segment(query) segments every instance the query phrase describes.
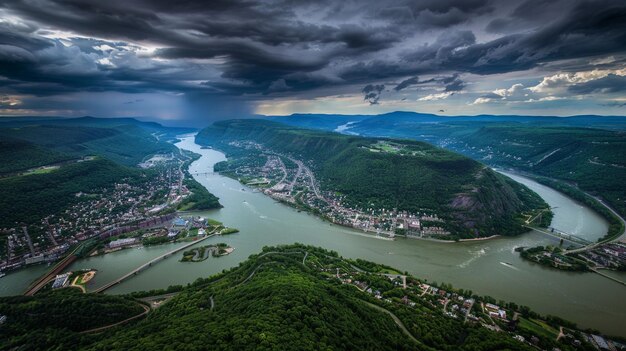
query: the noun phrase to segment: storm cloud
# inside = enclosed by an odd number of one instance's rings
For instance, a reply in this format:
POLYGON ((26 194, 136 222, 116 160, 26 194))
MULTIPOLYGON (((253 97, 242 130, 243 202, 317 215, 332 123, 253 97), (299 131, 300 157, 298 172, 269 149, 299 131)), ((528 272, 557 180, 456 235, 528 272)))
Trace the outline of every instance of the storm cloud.
MULTIPOLYGON (((367 105, 378 105, 385 85, 393 88, 382 98, 393 98, 393 93, 404 93, 417 86, 431 95, 446 98, 466 91, 479 98, 486 93, 472 90, 474 78, 544 69, 546 76, 557 73, 554 63, 567 62, 559 67, 589 66, 591 61, 611 56, 619 59, 602 64, 607 69, 623 69, 626 52, 626 2, 606 0, 579 0, 510 2, 486 0, 317 1, 313 2, 285 0, 266 1, 254 0, 181 1, 149 0, 8 0, 0 4, 0 93, 23 102, 18 105, 27 108, 27 101, 83 93, 166 94, 199 107, 182 109, 189 114, 224 114, 232 105, 225 100, 251 105, 237 113, 252 112, 254 103, 275 98, 310 98, 362 94, 367 105), (214 104, 198 103, 204 99, 214 104)), ((618 75, 567 89, 576 94, 609 94, 621 91, 623 77, 618 75)), ((128 96, 120 99, 119 106, 128 109, 135 98, 128 96)), ((69 102, 65 110, 73 110, 69 102)))

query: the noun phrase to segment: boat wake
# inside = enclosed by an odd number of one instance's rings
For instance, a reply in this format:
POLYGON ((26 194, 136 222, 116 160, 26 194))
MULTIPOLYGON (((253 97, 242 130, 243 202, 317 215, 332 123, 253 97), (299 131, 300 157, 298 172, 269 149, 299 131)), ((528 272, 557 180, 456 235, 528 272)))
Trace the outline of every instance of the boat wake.
POLYGON ((486 250, 488 247, 487 248, 483 248, 479 250, 475 251, 469 251, 469 253, 473 256, 464 262, 458 265, 458 267, 462 268, 466 268, 474 261, 487 253, 486 250))
POLYGON ((517 271, 520 271, 520 269, 507 262, 504 262, 500 261, 500 264, 506 267, 513 269, 517 271))

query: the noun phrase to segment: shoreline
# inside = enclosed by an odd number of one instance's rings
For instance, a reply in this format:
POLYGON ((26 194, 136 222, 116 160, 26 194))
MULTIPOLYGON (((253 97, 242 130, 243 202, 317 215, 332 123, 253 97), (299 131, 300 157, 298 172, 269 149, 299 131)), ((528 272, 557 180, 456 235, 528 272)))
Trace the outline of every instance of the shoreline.
MULTIPOLYGON (((503 237, 503 235, 495 234, 487 237, 469 238, 454 240, 446 240, 442 239, 421 237, 409 235, 395 234, 394 237, 386 236, 386 237, 369 234, 370 232, 351 226, 329 220, 327 217, 315 214, 314 212, 297 204, 267 195, 263 190, 264 188, 251 186, 241 182, 239 178, 213 170, 213 173, 235 180, 242 186, 246 187, 251 190, 259 192, 277 202, 286 205, 291 208, 311 214, 325 222, 363 233, 353 233, 355 234, 383 240, 395 241, 397 237, 401 238, 430 241, 432 242, 447 243, 472 242, 477 241, 484 241, 491 240, 503 237)), ((519 236, 531 232, 531 230, 511 237, 519 236)), ((211 147, 211 149, 224 153, 224 152, 211 147)), ((376 233, 372 231, 371 233, 376 233)))

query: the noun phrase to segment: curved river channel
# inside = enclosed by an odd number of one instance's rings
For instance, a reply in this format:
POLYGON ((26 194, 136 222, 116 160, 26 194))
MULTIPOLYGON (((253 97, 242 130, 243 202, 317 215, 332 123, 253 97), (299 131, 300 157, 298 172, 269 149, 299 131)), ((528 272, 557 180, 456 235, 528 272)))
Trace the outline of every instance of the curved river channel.
MULTIPOLYGON (((459 288, 470 289, 476 293, 529 306, 539 313, 556 315, 575 322, 582 327, 596 328, 608 334, 626 336, 626 287, 593 273, 567 273, 546 268, 522 260, 513 248, 520 246, 558 244, 558 240, 536 232, 530 232, 514 238, 503 237, 484 241, 448 243, 399 238, 394 241, 379 239, 371 235, 330 224, 304 212, 299 212, 243 185, 232 179, 213 173, 213 164, 226 159, 223 153, 209 149, 201 149, 194 141, 193 137, 185 137, 176 146, 203 155, 188 168, 198 181, 219 198, 225 208, 191 214, 214 218, 228 226, 240 229, 240 233, 218 238, 208 238, 201 245, 224 242, 236 249, 231 255, 217 258, 212 257, 200 263, 179 262, 182 252, 159 263, 111 289, 106 293, 118 294, 188 283, 199 277, 206 277, 236 265, 265 246, 298 242, 319 246, 336 251, 345 257, 365 259, 389 265, 429 281, 450 283, 459 288)), ((506 174, 537 192, 554 208, 555 215, 552 224, 556 228, 594 241, 606 233, 608 224, 594 212, 556 191, 523 177, 506 174)), ((182 244, 169 244, 155 247, 125 250, 77 261, 70 269, 93 268, 99 272, 89 286, 91 290, 117 278, 146 262, 182 244)), ((8 275, 0 280, 0 295, 20 294, 32 280, 47 270, 46 266, 34 266, 8 275)), ((626 274, 614 273, 619 279, 626 280, 626 274)))

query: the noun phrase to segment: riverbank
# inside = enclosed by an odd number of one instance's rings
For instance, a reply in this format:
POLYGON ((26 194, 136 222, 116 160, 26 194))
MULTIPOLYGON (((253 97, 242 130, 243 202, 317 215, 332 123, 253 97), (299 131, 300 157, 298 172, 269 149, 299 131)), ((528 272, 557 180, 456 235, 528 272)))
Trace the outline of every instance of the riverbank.
MULTIPOLYGON (((562 193, 584 204, 592 209, 610 223, 607 233, 604 237, 600 238, 596 244, 590 245, 590 248, 600 244, 612 242, 618 240, 626 234, 626 220, 615 210, 608 205, 601 198, 592 195, 572 185, 560 180, 534 174, 514 169, 507 169, 507 172, 520 175, 532 179, 537 182, 562 193)), ((584 250, 584 249, 577 249, 577 251, 584 250)))
MULTIPOLYGON (((375 237, 356 230, 330 224, 318 218, 277 202, 258 192, 246 190, 236 181, 212 172, 214 164, 225 159, 225 155, 212 149, 202 149, 193 142, 193 138, 186 138, 176 145, 203 155, 189 167, 196 180, 219 198, 225 208, 188 214, 213 218, 224 223, 236 223, 240 233, 211 239, 206 243, 223 242, 237 249, 230 255, 210 260, 210 264, 183 264, 176 260, 164 260, 130 279, 107 290, 106 294, 124 294, 189 284, 199 278, 205 278, 237 266, 251 255, 260 252, 264 246, 286 245, 298 242, 326 248, 337 252, 343 257, 377 262, 434 282, 445 282, 477 293, 527 306, 544 315, 557 315, 577 323, 582 327, 598 329, 607 334, 626 336, 622 327, 626 322, 626 302, 623 298, 623 286, 595 274, 580 274, 557 271, 525 261, 514 251, 514 247, 558 244, 558 240, 532 231, 517 237, 502 236, 491 240, 464 242, 450 245, 424 240, 366 240, 375 237)), ((594 240, 604 235, 608 227, 607 223, 594 212, 558 192, 525 178, 515 178, 545 199, 554 210, 553 226, 594 240)), ((124 250, 103 256, 81 259, 72 264, 71 270, 94 268, 99 272, 90 285, 97 288, 119 277, 121 272, 125 272, 171 250, 181 244, 167 244, 136 250, 124 250)), ((0 285, 0 295, 18 294, 47 267, 38 266, 7 275, 0 285)), ((615 271, 615 277, 626 276, 615 271)))

